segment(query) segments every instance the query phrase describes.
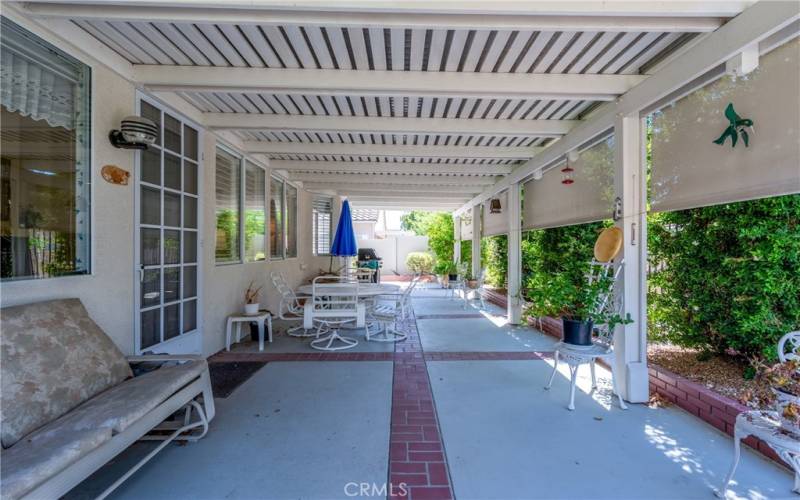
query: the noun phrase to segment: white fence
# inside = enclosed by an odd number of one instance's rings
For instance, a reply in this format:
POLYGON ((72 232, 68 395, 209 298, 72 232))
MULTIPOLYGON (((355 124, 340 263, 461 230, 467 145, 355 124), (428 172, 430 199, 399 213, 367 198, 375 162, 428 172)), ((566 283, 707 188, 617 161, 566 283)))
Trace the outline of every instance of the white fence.
POLYGON ((405 264, 407 255, 412 252, 424 252, 428 250, 428 236, 391 236, 385 239, 366 239, 358 240, 358 244, 359 248, 373 248, 378 256, 382 258, 383 267, 382 271, 384 275, 389 274, 410 274, 405 264))

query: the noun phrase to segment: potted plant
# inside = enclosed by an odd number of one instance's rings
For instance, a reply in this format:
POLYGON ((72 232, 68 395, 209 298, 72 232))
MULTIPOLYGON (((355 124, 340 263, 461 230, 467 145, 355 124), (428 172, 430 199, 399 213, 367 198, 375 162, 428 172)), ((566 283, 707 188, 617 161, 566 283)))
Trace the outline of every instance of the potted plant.
POLYGON ((448 275, 448 281, 458 281, 458 268, 457 264, 453 261, 445 262, 445 267, 446 271, 445 271, 448 275))
POLYGON ((539 277, 548 280, 546 286, 537 287, 530 292, 528 299, 531 304, 528 310, 529 314, 536 317, 548 316, 553 317, 561 317, 563 328, 563 343, 579 346, 592 346, 593 326, 600 324, 607 324, 610 330, 619 324, 627 324, 632 322, 628 314, 623 318, 619 314, 600 310, 599 304, 611 285, 610 278, 598 280, 591 284, 587 282, 580 282, 572 276, 566 273, 551 276, 539 277))
POLYGON ((447 286, 448 263, 443 261, 439 261, 441 262, 437 262, 433 269, 435 275, 436 275, 439 282, 441 286, 447 286))
POLYGON ((259 311, 260 305, 258 301, 258 296, 260 291, 262 287, 254 288, 254 283, 251 281, 248 287, 245 292, 245 304, 244 311, 245 315, 257 315, 259 311))
POLYGON ((756 394, 747 396, 746 399, 751 399, 754 395, 756 402, 765 407, 770 407, 777 412, 783 426, 787 429, 800 434, 800 360, 787 360, 786 362, 769 365, 761 363, 756 364, 757 372, 756 379, 759 388, 756 394))

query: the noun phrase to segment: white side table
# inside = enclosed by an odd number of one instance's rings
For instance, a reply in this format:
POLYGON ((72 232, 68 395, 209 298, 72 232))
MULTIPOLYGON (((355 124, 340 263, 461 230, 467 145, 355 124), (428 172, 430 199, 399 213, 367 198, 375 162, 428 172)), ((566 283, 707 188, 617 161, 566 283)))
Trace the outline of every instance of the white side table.
POLYGON ((717 497, 724 498, 727 488, 734 474, 740 458, 741 440, 752 435, 764 441, 786 462, 794 469, 795 475, 793 492, 800 493, 800 436, 781 427, 777 412, 756 410, 743 412, 737 416, 734 431, 734 459, 730 469, 720 489, 714 491, 717 497))
POLYGON ((248 315, 240 314, 232 315, 227 318, 226 333, 226 350, 230 351, 232 331, 233 326, 236 330, 236 337, 235 342, 239 342, 241 338, 241 327, 242 323, 256 322, 258 326, 259 336, 259 351, 264 351, 264 328, 266 322, 268 333, 268 339, 270 343, 273 342, 271 317, 270 313, 266 311, 261 311, 256 315, 248 315))

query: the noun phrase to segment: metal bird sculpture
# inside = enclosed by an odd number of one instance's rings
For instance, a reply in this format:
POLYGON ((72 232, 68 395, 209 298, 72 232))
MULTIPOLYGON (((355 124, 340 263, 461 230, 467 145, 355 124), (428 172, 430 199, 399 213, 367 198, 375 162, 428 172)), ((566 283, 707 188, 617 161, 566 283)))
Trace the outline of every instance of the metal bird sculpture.
POLYGON ((744 119, 739 116, 734 109, 733 104, 729 103, 724 112, 725 117, 729 120, 729 124, 720 136, 720 137, 713 141, 716 144, 723 145, 729 136, 731 139, 731 146, 735 148, 740 134, 745 147, 749 147, 750 135, 747 130, 748 128, 751 134, 754 134, 754 124, 752 119, 744 119))

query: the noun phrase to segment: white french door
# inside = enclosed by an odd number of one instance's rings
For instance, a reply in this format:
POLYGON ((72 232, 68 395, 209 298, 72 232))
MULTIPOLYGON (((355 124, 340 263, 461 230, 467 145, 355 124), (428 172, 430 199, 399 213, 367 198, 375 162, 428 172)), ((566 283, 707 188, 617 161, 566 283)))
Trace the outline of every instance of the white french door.
POLYGON ((160 135, 156 143, 146 150, 136 152, 135 281, 135 308, 136 352, 196 353, 201 351, 201 219, 201 132, 199 127, 189 123, 157 102, 139 94, 137 99, 139 114, 156 122, 160 135))

